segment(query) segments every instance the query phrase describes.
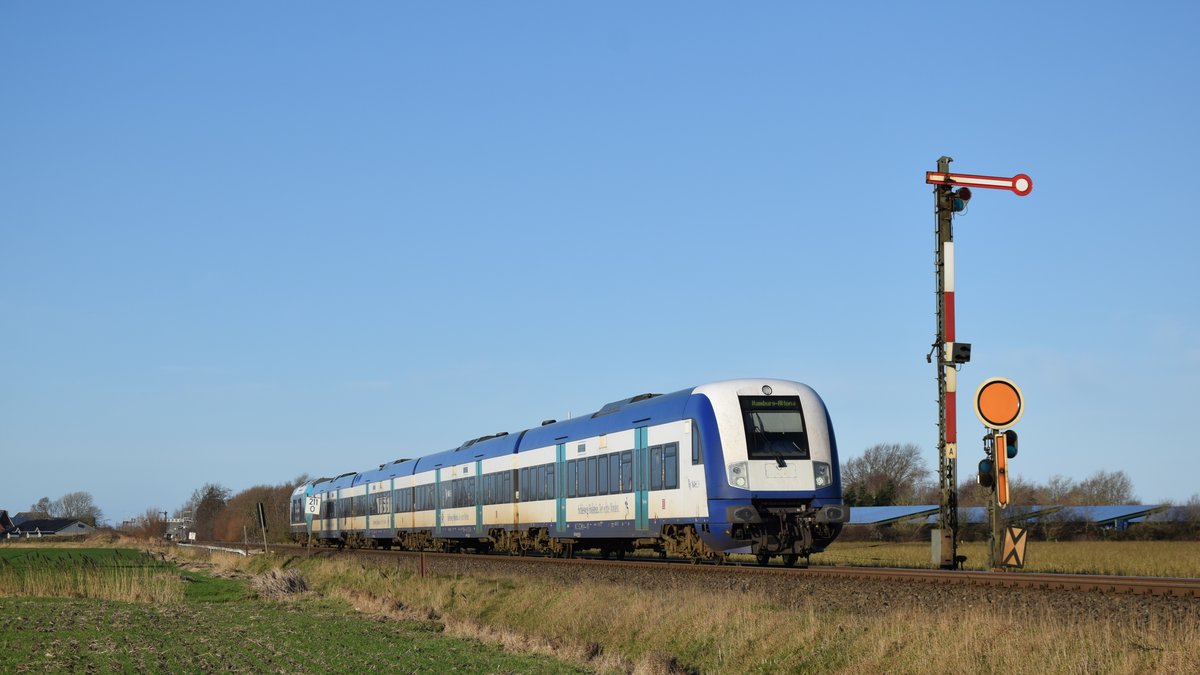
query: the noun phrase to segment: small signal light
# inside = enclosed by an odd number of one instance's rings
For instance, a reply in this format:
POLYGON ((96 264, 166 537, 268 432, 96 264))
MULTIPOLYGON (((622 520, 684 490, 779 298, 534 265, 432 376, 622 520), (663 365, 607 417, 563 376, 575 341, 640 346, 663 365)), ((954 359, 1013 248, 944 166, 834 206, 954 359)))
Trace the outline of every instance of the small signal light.
POLYGON ((970 189, 966 187, 962 187, 952 192, 951 208, 952 212, 961 212, 965 210, 967 205, 970 200, 972 195, 970 189))
POLYGON ((1007 458, 1011 459, 1016 457, 1018 453, 1018 437, 1016 432, 1010 429, 1004 432, 1006 439, 1007 458))
POLYGON ((991 488, 994 484, 995 479, 993 462, 989 459, 985 458, 979 462, 978 469, 978 476, 977 481, 979 485, 985 488, 991 488))

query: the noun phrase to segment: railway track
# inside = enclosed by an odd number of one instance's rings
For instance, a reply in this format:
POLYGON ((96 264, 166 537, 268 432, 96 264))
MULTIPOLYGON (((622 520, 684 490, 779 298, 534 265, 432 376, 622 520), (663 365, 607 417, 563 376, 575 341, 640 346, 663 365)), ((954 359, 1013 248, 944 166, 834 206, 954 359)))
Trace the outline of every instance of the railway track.
POLYGON ((415 565, 429 564, 436 569, 443 560, 469 564, 476 562, 504 565, 598 566, 616 569, 676 572, 685 570, 690 573, 718 575, 728 574, 759 575, 772 579, 803 578, 834 578, 848 581, 867 580, 917 584, 975 586, 1111 594, 1124 594, 1200 598, 1200 579, 1019 572, 954 571, 904 568, 851 567, 814 565, 809 567, 758 566, 752 563, 694 564, 690 561, 649 559, 608 560, 585 557, 564 559, 535 556, 519 557, 496 555, 356 549, 307 548, 296 545, 271 545, 275 551, 317 555, 355 555, 373 557, 389 556, 410 558, 415 565))

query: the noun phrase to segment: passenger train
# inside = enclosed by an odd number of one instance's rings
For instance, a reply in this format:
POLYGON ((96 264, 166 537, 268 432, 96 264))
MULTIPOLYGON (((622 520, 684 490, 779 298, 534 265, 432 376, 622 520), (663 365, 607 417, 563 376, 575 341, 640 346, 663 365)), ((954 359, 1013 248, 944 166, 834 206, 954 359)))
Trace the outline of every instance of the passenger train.
POLYGON ((771 379, 743 379, 708 384, 664 395, 644 394, 608 404, 592 414, 563 421, 548 420, 536 428, 475 438, 454 449, 414 459, 400 459, 369 471, 319 479, 297 487, 291 501, 291 528, 294 540, 311 545, 394 547, 412 550, 466 550, 570 556, 577 550, 593 549, 608 557, 645 549, 666 556, 723 560, 729 552, 749 550, 761 565, 778 555, 787 566, 824 548, 837 537, 850 512, 843 502, 835 437, 825 404, 814 390, 801 383, 771 379))

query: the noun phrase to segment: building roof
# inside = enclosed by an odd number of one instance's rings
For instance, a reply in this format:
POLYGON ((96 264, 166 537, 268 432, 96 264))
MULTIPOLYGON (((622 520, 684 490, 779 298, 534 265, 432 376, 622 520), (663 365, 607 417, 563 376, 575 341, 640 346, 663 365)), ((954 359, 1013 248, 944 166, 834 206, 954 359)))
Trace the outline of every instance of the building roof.
POLYGON ((7 533, 27 534, 32 533, 39 533, 45 535, 61 535, 91 532, 95 528, 76 519, 64 518, 41 518, 22 521, 7 533))

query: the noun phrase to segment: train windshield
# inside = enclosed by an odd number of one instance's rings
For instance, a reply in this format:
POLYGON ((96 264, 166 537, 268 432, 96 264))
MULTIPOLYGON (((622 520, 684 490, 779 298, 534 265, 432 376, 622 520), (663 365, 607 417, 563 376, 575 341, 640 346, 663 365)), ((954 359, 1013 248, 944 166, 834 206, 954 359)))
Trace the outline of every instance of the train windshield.
POLYGON ((748 459, 766 460, 773 459, 782 464, 786 459, 809 459, 809 446, 799 397, 773 396, 740 397, 748 451, 748 459))

